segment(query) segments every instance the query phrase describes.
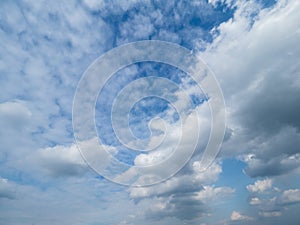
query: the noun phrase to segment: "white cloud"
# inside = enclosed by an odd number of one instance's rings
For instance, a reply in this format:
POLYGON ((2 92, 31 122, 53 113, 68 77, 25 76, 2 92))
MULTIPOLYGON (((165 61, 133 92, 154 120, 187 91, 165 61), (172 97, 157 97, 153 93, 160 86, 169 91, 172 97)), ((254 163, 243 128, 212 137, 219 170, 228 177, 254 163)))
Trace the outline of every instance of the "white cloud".
MULTIPOLYGON (((134 204, 128 200, 126 193, 120 190, 120 186, 114 185, 105 181, 88 176, 82 177, 75 177, 68 179, 58 179, 51 183, 38 180, 38 184, 17 184, 7 180, 3 181, 12 185, 8 188, 13 194, 12 198, 0 198, 0 211, 1 223, 14 225, 25 224, 29 221, 40 224, 50 225, 54 223, 81 224, 92 224, 100 221, 106 224, 117 224, 124 219, 124 215, 129 215, 134 213, 134 204), (111 189, 118 190, 114 193, 109 192, 111 189), (103 191, 107 195, 100 195, 103 191), (126 207, 118 207, 121 205, 126 205, 126 207), (117 202, 120 204, 115 204, 117 202)), ((0 190, 2 190, 2 179, 0 179, 0 190)))
POLYGON ((26 105, 26 103, 21 101, 10 101, 8 102, 4 102, 0 104, 0 118, 1 124, 0 124, 2 127, 6 127, 8 129, 20 129, 24 128, 24 125, 28 124, 30 121, 32 114, 31 112, 26 105))
POLYGON ((232 219, 230 220, 237 221, 245 221, 254 220, 254 218, 244 215, 243 216, 240 212, 236 211, 233 211, 230 218, 232 219))
POLYGON ((288 189, 290 190, 285 190, 279 198, 279 200, 278 200, 280 204, 291 204, 300 203, 300 189, 288 189))
POLYGON ((0 103, 0 140, 1 144, 0 153, 0 161, 8 155, 13 158, 21 158, 28 154, 28 146, 34 146, 34 140, 32 140, 30 134, 33 130, 32 120, 34 120, 33 115, 31 111, 28 106, 28 102, 17 100, 13 100, 11 101, 7 101, 0 103), (17 149, 17 151, 14 150, 17 149))
POLYGON ((75 144, 70 146, 56 146, 38 150, 36 154, 32 155, 28 158, 23 159, 21 163, 22 165, 22 162, 28 165, 31 164, 30 168, 36 167, 36 171, 30 171, 38 174, 40 170, 45 174, 52 177, 78 176, 82 174, 87 171, 87 166, 80 154, 79 150, 77 148, 75 144))
POLYGON ((252 185, 247 185, 247 189, 248 191, 253 193, 257 192, 261 193, 271 188, 272 186, 272 180, 270 179, 266 179, 264 180, 258 180, 252 185))
POLYGON ((236 191, 232 188, 228 187, 215 187, 212 185, 207 185, 203 186, 203 184, 211 184, 215 182, 218 176, 222 171, 221 166, 215 163, 205 171, 199 172, 197 168, 198 161, 195 161, 192 166, 192 170, 187 173, 180 174, 180 173, 171 178, 166 181, 153 186, 136 188, 130 188, 130 194, 131 198, 136 199, 139 205, 148 202, 148 200, 153 199, 152 207, 147 207, 146 216, 150 218, 156 218, 158 220, 165 218, 174 217, 181 220, 188 221, 197 221, 201 218, 210 214, 211 208, 214 208, 214 205, 224 200, 232 195, 236 191))
MULTIPOLYGON (((111 162, 105 157, 105 150, 101 151, 98 150, 98 139, 94 138, 80 143, 80 147, 75 144, 69 145, 56 145, 58 146, 44 148, 34 151, 29 155, 24 158, 15 161, 14 164, 17 168, 24 168, 23 171, 31 174, 31 176, 35 176, 40 179, 56 178, 63 177, 79 177, 84 175, 87 171, 91 170, 86 162, 84 157, 81 153, 82 149, 79 148, 83 146, 88 149, 88 157, 97 160, 97 162, 100 166, 92 169, 96 169, 98 171, 109 166, 111 162)), ((111 146, 103 146, 111 155, 117 154, 117 149, 111 146)))
POLYGON ((102 9, 105 7, 105 2, 101 0, 84 0, 85 5, 86 5, 90 10, 95 11, 102 9))
MULTIPOLYGON (((187 192, 189 191, 196 192, 203 189, 202 185, 207 184, 211 184, 216 181, 219 175, 222 171, 220 165, 215 163, 206 170, 201 172, 197 171, 191 171, 191 173, 181 175, 177 175, 163 182, 153 186, 147 187, 140 187, 136 188, 132 187, 130 190, 130 194, 132 198, 139 198, 155 196, 167 195, 171 193, 175 193, 179 191, 182 192, 187 192)), ((208 187, 207 192, 211 191, 216 191, 208 187)), ((193 164, 199 164, 198 160, 193 164)), ((203 197, 203 192, 202 195, 203 197)))
POLYGON ((192 165, 195 173, 195 179, 199 181, 200 183, 205 184, 210 184, 217 181, 220 174, 221 174, 222 170, 222 168, 220 164, 216 163, 214 163, 204 171, 201 171, 200 164, 200 162, 198 161, 194 161, 192 165))
MULTIPOLYGON (((152 33, 153 35, 154 29, 153 22, 152 22, 150 17, 145 15, 135 15, 133 19, 129 21, 122 24, 120 28, 120 34, 123 38, 133 36, 138 39, 147 39, 152 33)), ((128 39, 124 39, 126 40, 119 40, 119 41, 118 45, 123 44, 128 42, 128 39)))
POLYGON ((263 202, 257 197, 253 197, 252 199, 251 197, 249 204, 252 205, 259 205, 263 202))
MULTIPOLYGON (((126 219, 127 223, 140 224, 148 224, 152 216, 160 219, 152 224, 167 224, 164 218, 168 217, 168 224, 182 224, 182 220, 192 220, 209 214, 207 207, 202 201, 213 202, 232 193, 234 188, 213 186, 222 170, 219 163, 214 164, 204 173, 200 173, 198 159, 194 159, 175 177, 160 185, 138 190, 130 189, 131 198, 141 201, 136 205, 117 187, 111 184, 106 188, 99 188, 106 181, 96 179, 92 182, 87 179, 78 180, 80 176, 87 176, 85 166, 72 144, 71 111, 72 99, 76 85, 85 68, 100 54, 117 44, 147 38, 167 40, 193 47, 200 42, 208 48, 202 55, 216 73, 225 95, 229 113, 229 125, 232 130, 232 135, 224 146, 223 155, 236 156, 241 153, 251 155, 246 173, 252 177, 276 176, 299 170, 299 106, 299 62, 299 0, 280 1, 273 9, 260 10, 255 1, 236 1, 237 10, 233 19, 217 27, 212 45, 207 44, 205 31, 197 26, 190 26, 193 18, 206 22, 213 18, 220 18, 213 13, 212 6, 203 1, 194 2, 190 4, 168 1, 168 3, 156 1, 138 2, 115 2, 110 4, 100 1, 85 0, 83 4, 79 2, 41 3, 26 1, 19 5, 14 2, 4 2, 0 8, 2 18, 0 26, 1 52, 4 56, 0 62, 1 87, 0 123, 5 125, 1 132, 1 145, 0 166, 1 172, 20 180, 17 182, 33 182, 32 186, 26 185, 18 185, 20 199, 10 201, 1 208, 0 213, 5 223, 20 224, 31 222, 43 224, 59 224, 63 221, 70 224, 91 224, 101 221, 106 224, 117 224, 124 219, 124 215, 138 214, 137 218, 126 219), (44 175, 50 175, 54 177, 69 176, 68 179, 45 181, 44 175), (152 203, 157 207, 151 211, 148 206, 152 203), (120 18, 126 18, 127 22, 122 22, 120 18), (26 160, 23 165, 19 159, 26 160), (169 19, 167 13, 173 14, 169 19), (27 99, 22 101, 13 99, 27 99), (12 135, 8 134, 11 129, 12 135)), ((290 189, 283 192, 281 196, 267 201, 259 197, 254 197, 249 201, 257 206, 269 206, 268 210, 259 212, 264 217, 282 215, 278 208, 299 202, 298 189, 290 189)), ((0 196, 4 196, 4 202, 15 197, 15 182, 0 178, 0 196)), ((249 190, 256 194, 261 194, 268 189, 268 184, 261 183, 249 184, 249 190)), ((236 211, 234 217, 238 219, 248 217, 236 211)), ((218 0, 210 0, 215 6, 218 0)))
MULTIPOLYGON (((134 161, 136 166, 145 166, 143 167, 132 167, 117 177, 117 181, 122 182, 126 182, 139 175, 137 182, 139 184, 143 184, 144 177, 149 178, 146 175, 154 176, 156 180, 169 178, 169 176, 175 174, 180 167, 178 165, 184 166, 183 160, 189 158, 194 150, 194 158, 191 165, 193 172, 196 177, 194 179, 203 184, 218 180, 217 178, 221 171, 220 165, 214 164, 203 173, 200 172, 200 163, 199 159, 207 143, 209 137, 210 125, 210 118, 209 107, 207 103, 204 103, 197 107, 199 114, 195 111, 190 112, 182 112, 181 118, 183 126, 178 123, 172 123, 167 125, 166 135, 164 140, 158 148, 145 154, 139 154, 134 161), (199 140, 197 135, 198 129, 198 120, 200 129, 199 134, 199 140), (152 167, 144 167, 146 166, 154 166, 152 167)), ((157 136, 152 136, 149 142, 150 143, 156 142, 157 136)), ((177 101, 173 104, 181 103, 181 98, 178 98, 179 103, 177 101)), ((184 109, 186 104, 183 104, 184 109)))
POLYGON ((204 189, 197 193, 197 194, 196 198, 206 203, 210 203, 215 201, 219 201, 225 197, 229 196, 235 192, 236 191, 232 188, 226 187, 219 187, 207 186, 203 186, 204 189))
POLYGON ((228 125, 232 130, 232 135, 223 145, 222 156, 238 157, 242 154, 252 155, 249 160, 245 160, 247 166, 245 170, 246 174, 252 177, 272 177, 299 171, 299 132, 300 124, 298 115, 300 114, 299 107, 295 107, 300 99, 298 70, 300 70, 298 59, 300 55, 299 40, 299 14, 300 6, 299 1, 290 0, 288 1, 279 1, 271 8, 260 9, 260 5, 252 1, 236 1, 237 10, 233 19, 223 23, 216 29, 220 32, 211 45, 208 45, 206 51, 200 54, 214 71, 221 85, 226 100, 228 115, 228 125))
MULTIPOLYGON (((265 189, 266 183, 264 184, 260 183, 260 185, 257 185, 255 189, 258 192, 251 193, 251 199, 249 200, 249 204, 253 206, 259 210, 259 216, 269 218, 283 216, 285 212, 290 210, 290 206, 295 204, 299 204, 300 202, 300 190, 298 189, 290 189, 282 191, 277 188, 274 188, 270 190, 267 194, 260 190, 258 186, 262 187, 263 186, 265 187, 261 189, 265 189)), ((292 217, 291 220, 293 221, 292 217)))

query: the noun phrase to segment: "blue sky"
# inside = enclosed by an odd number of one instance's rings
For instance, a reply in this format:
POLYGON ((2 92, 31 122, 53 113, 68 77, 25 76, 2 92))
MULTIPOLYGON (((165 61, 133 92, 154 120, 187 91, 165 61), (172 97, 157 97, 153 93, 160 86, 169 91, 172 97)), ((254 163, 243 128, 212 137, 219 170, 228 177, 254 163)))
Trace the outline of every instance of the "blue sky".
MULTIPOLYGON (((300 186, 299 178, 300 168, 300 116, 299 41, 300 2, 296 0, 263 1, 229 0, 155 1, 98 1, 94 0, 72 1, 27 1, 0 1, 0 8, 0 183, 0 224, 10 225, 29 224, 89 224, 93 225, 166 224, 228 225, 233 224, 285 224, 297 225, 299 220, 300 186), (166 78, 186 90, 192 100, 189 109, 200 108, 201 132, 199 147, 189 162, 174 176, 164 182, 152 186, 137 188, 120 185, 107 180, 89 168, 76 147, 72 126, 72 107, 77 85, 89 65, 104 53, 123 44, 143 40, 161 40, 178 44, 189 49, 209 66, 218 80, 225 99, 227 120, 225 137, 219 154, 214 163, 204 172, 199 170, 199 161, 210 131, 209 98, 200 90, 186 73, 169 65, 151 62, 137 63, 122 69, 111 77, 97 99, 95 119, 98 137, 115 158, 129 165, 129 171, 117 171, 121 177, 130 174, 132 167, 166 157, 172 150, 171 146, 176 143, 176 136, 169 139, 166 146, 149 155, 138 152, 122 145, 114 133, 110 119, 114 99, 121 90, 136 79, 150 76, 166 78)), ((147 141, 153 140, 147 123, 156 116, 161 116, 176 135, 179 116, 167 101, 161 98, 149 97, 135 104, 129 115, 129 125, 134 135, 147 141)), ((181 101, 182 93, 176 89, 172 90, 177 103, 181 101)), ((143 88, 132 91, 132 95, 143 93, 143 88)), ((154 134, 159 135, 162 130, 157 128, 154 134)))

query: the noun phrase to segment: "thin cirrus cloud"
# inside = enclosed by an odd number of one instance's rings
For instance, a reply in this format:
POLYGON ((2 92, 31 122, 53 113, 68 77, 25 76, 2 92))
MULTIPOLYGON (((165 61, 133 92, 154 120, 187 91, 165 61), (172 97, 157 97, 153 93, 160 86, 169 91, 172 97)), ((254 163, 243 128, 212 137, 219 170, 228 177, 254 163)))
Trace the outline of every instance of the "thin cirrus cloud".
MULTIPOLYGON (((299 77, 300 65, 298 61, 300 55, 299 40, 300 3, 296 0, 262 1, 166 1, 117 1, 111 2, 86 0, 81 2, 38 2, 34 1, 14 2, 2 1, 0 9, 0 80, 1 84, 0 99, 0 141, 0 221, 6 224, 183 224, 296 224, 299 220, 299 146, 300 82, 299 77), (220 83, 227 106, 227 131, 220 155, 214 164, 204 173, 199 170, 199 155, 195 155, 187 165, 173 177, 158 185, 140 188, 124 187, 107 181, 90 170, 79 155, 73 142, 71 117, 73 96, 80 77, 93 60, 106 51, 121 44, 144 39, 155 39, 174 42, 194 50, 211 67, 220 83), (239 160, 244 165, 231 170, 229 174, 243 176, 248 183, 242 187, 236 182, 224 184, 227 159, 239 160)), ((108 134, 106 138, 113 154, 123 157, 114 140, 108 134)), ((156 70, 146 66, 129 68, 126 73, 132 74, 156 70)), ((152 155, 132 155, 129 159, 134 163, 140 163, 152 155)), ((120 89, 120 83, 111 81, 110 90, 120 89)), ((203 112, 201 120, 209 120, 209 113, 203 112)), ((209 128, 204 126, 202 131, 204 136, 209 134, 209 128)), ((136 126, 136 132, 144 131, 141 126, 136 126)), ((131 81, 124 78, 121 84, 131 81)), ((205 107, 205 102, 198 107, 205 107)))

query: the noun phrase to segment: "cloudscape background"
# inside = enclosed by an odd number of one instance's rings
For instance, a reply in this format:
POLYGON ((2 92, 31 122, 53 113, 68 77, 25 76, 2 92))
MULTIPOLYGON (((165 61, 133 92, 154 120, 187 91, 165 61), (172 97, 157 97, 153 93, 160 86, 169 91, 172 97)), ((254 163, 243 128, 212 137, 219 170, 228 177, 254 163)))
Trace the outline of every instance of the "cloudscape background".
MULTIPOLYGON (((0 225, 23 224, 87 224, 91 225, 168 224, 195 224, 199 225, 238 224, 281 224, 298 225, 300 220, 300 117, 300 2, 296 0, 250 0, 134 1, 98 1, 94 0, 74 1, 0 1, 0 225), (214 72, 223 91, 227 113, 227 128, 221 151, 214 163, 204 172, 200 171, 197 155, 178 173, 170 179, 157 185, 139 188, 122 186, 108 181, 91 170, 82 159, 74 143, 72 124, 72 103, 77 84, 87 67, 100 55, 117 46, 138 40, 161 40, 176 43, 190 49, 208 64, 214 72)), ((96 105, 97 111, 96 120, 102 121, 98 127, 99 135, 119 160, 134 165, 153 159, 155 155, 146 156, 120 149, 105 118, 110 113, 111 101, 121 87, 135 78, 148 74, 160 73, 189 89, 196 106, 205 105, 208 100, 200 94, 194 93, 193 85, 186 81, 181 71, 165 66, 144 63, 125 68, 123 80, 117 75, 108 83, 96 105)), ((149 98, 147 104, 156 106, 149 109, 142 104, 135 106, 131 120, 133 132, 140 137, 148 136, 146 126, 152 116, 160 113, 164 116, 173 115, 170 123, 176 123, 176 115, 165 102, 149 98)), ((209 121, 209 114, 203 109, 201 121, 209 121)), ((210 128, 203 126, 202 136, 207 137, 210 128)))

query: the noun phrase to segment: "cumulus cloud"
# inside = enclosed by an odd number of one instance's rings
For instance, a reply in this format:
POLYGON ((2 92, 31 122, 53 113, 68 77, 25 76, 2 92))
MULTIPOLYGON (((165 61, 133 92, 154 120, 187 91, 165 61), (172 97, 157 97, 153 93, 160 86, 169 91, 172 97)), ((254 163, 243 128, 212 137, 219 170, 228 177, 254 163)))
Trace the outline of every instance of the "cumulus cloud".
POLYGON ((278 176, 290 173, 299 168, 299 117, 299 107, 295 107, 299 101, 299 64, 297 60, 300 54, 298 45, 299 35, 299 23, 296 23, 299 19, 299 2, 291 0, 292 1, 280 1, 271 9, 261 9, 256 2, 236 1, 238 8, 232 20, 223 23, 217 28, 219 35, 202 55, 216 73, 224 93, 228 108, 228 125, 232 130, 231 138, 223 145, 224 155, 233 155, 247 153, 251 156, 244 161, 247 163, 246 174, 252 177, 278 176), (273 32, 276 26, 277 31, 273 32))
MULTIPOLYGON (((190 174, 184 174, 173 177, 162 183, 160 183, 154 186, 147 187, 131 188, 130 191, 131 197, 135 198, 148 197, 156 196, 169 195, 173 193, 182 192, 197 192, 203 189, 202 184, 211 184, 216 181, 219 175, 222 171, 220 165, 215 163, 207 170, 203 172, 195 171, 190 174)), ((196 164, 200 162, 195 162, 196 164)))
POLYGON ((285 190, 279 198, 278 200, 279 204, 287 205, 292 204, 300 203, 300 189, 288 189, 290 190, 285 190))
POLYGON ((299 189, 289 189, 281 191, 278 188, 270 189, 271 185, 265 180, 257 182, 248 189, 251 193, 250 199, 248 203, 259 210, 259 215, 264 218, 268 218, 277 217, 284 215, 285 211, 287 211, 291 205, 299 204, 300 200, 300 194, 299 189), (264 191, 268 189, 268 194, 264 191))
MULTIPOLYGON (((177 195, 173 195, 168 198, 158 198, 145 212, 145 217, 151 221, 158 221, 165 218, 175 218, 179 221, 183 221, 187 223, 199 222, 204 217, 211 215, 212 211, 211 204, 209 206, 206 201, 201 201, 197 198, 193 198, 192 193, 182 193, 177 195)), ((226 195, 224 190, 223 197, 226 195)), ((219 199, 221 198, 214 198, 214 200, 219 199)), ((216 192, 220 193, 220 189, 216 192)))
POLYGON ((254 220, 253 218, 245 215, 243 215, 239 212, 237 211, 233 211, 230 218, 232 219, 230 220, 237 221, 242 221, 247 220, 245 221, 254 220))
POLYGON ((217 188, 210 186, 203 186, 204 189, 198 193, 197 194, 197 199, 198 199, 208 204, 209 203, 212 201, 218 201, 223 198, 230 195, 236 191, 232 188, 226 187, 215 187, 217 188))
POLYGON ((247 185, 247 189, 248 191, 253 193, 257 192, 261 192, 260 193, 265 191, 271 188, 272 186, 272 180, 270 179, 266 179, 264 180, 258 180, 252 185, 247 185))
POLYGON ((196 161, 193 168, 194 172, 183 174, 179 174, 162 183, 153 186, 138 188, 130 188, 130 196, 137 201, 137 204, 140 205, 148 199, 154 199, 153 205, 146 210, 145 214, 146 218, 158 220, 164 218, 175 218, 186 221, 197 221, 204 216, 210 215, 214 206, 214 203, 216 203, 231 196, 235 190, 229 187, 215 187, 211 185, 207 185, 203 186, 203 184, 213 184, 217 179, 218 175, 222 172, 220 164, 213 164, 207 171, 197 171, 197 164, 200 163, 196 161))
MULTIPOLYGON (((101 165, 101 169, 110 166, 111 161, 106 160, 105 154, 105 150, 101 151, 98 151, 98 139, 94 138, 80 143, 80 147, 78 145, 74 144, 68 146, 66 145, 60 145, 39 149, 33 152, 28 156, 14 162, 14 166, 18 168, 24 168, 22 172, 30 173, 34 177, 44 180, 51 178, 83 177, 85 173, 92 169, 98 172, 100 167, 95 168, 91 165, 87 163, 85 158, 82 154, 82 149, 79 148, 83 147, 88 149, 88 157, 97 159, 97 162, 101 165)), ((111 146, 105 146, 106 150, 113 155, 118 153, 117 149, 111 146)))
MULTIPOLYGON (((215 31, 219 32, 212 45, 208 45, 207 50, 201 54, 215 72, 220 82, 226 100, 228 113, 228 125, 231 130, 231 134, 224 144, 222 153, 223 157, 233 156, 243 160, 247 165, 244 172, 251 177, 259 177, 264 178, 246 187, 250 194, 249 203, 254 207, 258 207, 260 216, 269 218, 284 215, 284 206, 280 202, 278 193, 284 194, 278 189, 272 188, 272 184, 282 177, 297 177, 299 169, 299 118, 295 115, 299 115, 299 107, 296 107, 300 95, 299 88, 299 64, 297 60, 300 54, 298 45, 299 35, 298 11, 300 6, 298 1, 279 1, 270 9, 263 9, 254 1, 236 1, 237 10, 232 19, 220 25, 215 31), (275 26, 278 30, 274 32, 275 26)), ((295 220, 291 217, 290 221, 295 220)))
POLYGON ((35 155, 33 155, 23 161, 24 163, 33 165, 35 165, 31 167, 38 167, 35 169, 42 171, 47 175, 53 177, 58 177, 77 176, 82 175, 87 171, 87 166, 80 154, 79 150, 77 148, 75 144, 70 146, 56 146, 38 150, 35 155))

